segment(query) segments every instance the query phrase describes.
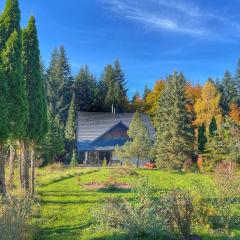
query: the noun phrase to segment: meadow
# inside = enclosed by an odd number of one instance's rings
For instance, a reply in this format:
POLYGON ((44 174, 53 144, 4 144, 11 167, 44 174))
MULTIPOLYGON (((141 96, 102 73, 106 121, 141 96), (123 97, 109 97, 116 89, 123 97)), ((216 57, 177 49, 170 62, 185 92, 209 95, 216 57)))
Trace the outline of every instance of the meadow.
MULTIPOLYGON (((121 176, 119 173, 120 169, 110 168, 61 168, 57 169, 37 169, 37 190, 41 205, 41 212, 39 240, 62 240, 93 239, 107 239, 115 240, 128 239, 123 233, 116 231, 100 231, 94 227, 94 213, 100 209, 106 199, 114 197, 121 197, 131 200, 133 196, 131 190, 127 189, 101 189, 89 188, 88 186, 92 184, 100 184, 108 181, 114 177, 117 182, 131 184, 137 181, 142 177, 147 176, 152 184, 160 190, 175 188, 186 189, 195 189, 198 181, 210 194, 215 188, 214 182, 211 176, 197 173, 179 173, 171 171, 152 170, 146 170, 142 169, 136 170, 136 174, 121 176)), ((199 234, 205 239, 230 239, 223 236, 218 236, 203 232, 199 234)), ((231 233, 232 239, 240 239, 240 232, 237 226, 231 233)), ((238 209, 239 205, 234 203, 234 208, 238 209)))

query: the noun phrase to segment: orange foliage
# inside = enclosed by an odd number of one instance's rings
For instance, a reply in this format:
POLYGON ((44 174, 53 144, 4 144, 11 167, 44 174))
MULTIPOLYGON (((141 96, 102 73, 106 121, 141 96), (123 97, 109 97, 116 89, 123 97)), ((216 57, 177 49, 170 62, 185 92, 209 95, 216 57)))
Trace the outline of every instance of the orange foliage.
POLYGON ((162 91, 164 88, 164 81, 162 80, 158 80, 155 84, 154 88, 147 96, 145 102, 145 112, 149 114, 154 122, 156 111, 158 106, 158 102, 160 98, 162 91))
POLYGON ((232 103, 230 106, 230 110, 229 115, 235 122, 240 123, 240 109, 236 103, 232 103))
POLYGON ((217 89, 211 81, 207 81, 203 88, 202 89, 200 98, 197 99, 194 108, 196 115, 196 120, 193 122, 198 126, 204 123, 206 126, 207 130, 214 115, 218 125, 218 127, 220 127, 222 120, 222 118, 220 108, 220 98, 221 96, 217 89))

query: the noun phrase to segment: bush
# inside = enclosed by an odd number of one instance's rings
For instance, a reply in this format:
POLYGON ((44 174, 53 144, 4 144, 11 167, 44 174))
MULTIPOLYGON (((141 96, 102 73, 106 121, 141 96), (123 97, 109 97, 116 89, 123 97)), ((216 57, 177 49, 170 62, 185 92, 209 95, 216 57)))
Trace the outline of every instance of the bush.
POLYGON ((110 228, 115 229, 119 229, 124 232, 132 239, 136 239, 137 237, 148 236, 154 238, 158 236, 164 236, 168 235, 166 227, 169 220, 165 210, 165 208, 159 207, 158 201, 154 201, 150 195, 154 192, 151 185, 148 182, 146 178, 140 179, 133 190, 136 197, 136 201, 132 202, 125 200, 127 199, 117 198, 107 199, 105 205, 95 214, 95 218, 98 226, 105 230, 110 228))
POLYGON ((45 170, 50 173, 63 170, 64 167, 62 163, 59 162, 57 163, 50 164, 45 167, 45 170))
POLYGON ((139 176, 138 172, 133 168, 129 167, 125 167, 126 166, 122 167, 119 167, 112 170, 111 171, 111 175, 115 176, 116 177, 125 177, 132 176, 130 177, 135 176, 139 176))
POLYGON ((38 213, 39 208, 37 204, 31 199, 27 196, 19 196, 21 197, 13 196, 9 196, 4 200, 4 204, 0 205, 0 239, 9 240, 16 240, 14 239, 23 240, 29 240, 34 239, 37 230, 36 226, 36 222, 35 218, 38 213))

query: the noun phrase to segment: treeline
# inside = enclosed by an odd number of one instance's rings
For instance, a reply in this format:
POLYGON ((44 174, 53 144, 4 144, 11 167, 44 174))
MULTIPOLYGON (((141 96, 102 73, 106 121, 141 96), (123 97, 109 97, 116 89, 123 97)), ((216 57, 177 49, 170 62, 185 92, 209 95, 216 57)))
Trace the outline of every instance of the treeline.
POLYGON ((233 75, 227 70, 222 79, 218 79, 214 80, 210 79, 202 86, 192 86, 185 78, 183 74, 175 73, 163 81, 157 81, 153 90, 149 90, 146 86, 143 98, 136 93, 133 103, 135 108, 150 115, 156 129, 156 142, 154 148, 154 158, 160 168, 165 167, 169 167, 177 169, 182 169, 187 160, 194 159, 197 155, 202 154, 206 168, 213 169, 219 162, 231 162, 240 163, 240 148, 238 142, 240 138, 240 60, 233 75))
POLYGON ((54 49, 50 62, 49 67, 43 71, 46 85, 46 92, 48 107, 48 112, 49 130, 46 138, 42 145, 44 149, 44 162, 63 161, 70 162, 71 160, 75 162, 75 150, 74 146, 75 142, 76 120, 76 116, 78 111, 108 112, 112 112, 112 106, 114 106, 116 112, 128 112, 132 110, 127 95, 126 79, 118 59, 112 64, 107 65, 104 69, 102 74, 98 80, 90 71, 88 66, 86 65, 81 68, 76 76, 73 76, 68 58, 65 50, 63 46, 54 49))

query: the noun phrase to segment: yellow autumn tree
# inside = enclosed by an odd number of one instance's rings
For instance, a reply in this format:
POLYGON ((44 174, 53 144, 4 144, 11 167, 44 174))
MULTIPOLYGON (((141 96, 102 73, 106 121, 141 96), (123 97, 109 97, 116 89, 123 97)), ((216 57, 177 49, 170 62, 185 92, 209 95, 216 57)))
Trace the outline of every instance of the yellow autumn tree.
POLYGON ((144 109, 145 113, 149 114, 153 122, 153 124, 155 123, 155 119, 156 111, 158 106, 158 102, 160 98, 162 91, 164 88, 164 82, 163 80, 160 80, 156 81, 155 85, 152 91, 147 94, 146 99, 144 105, 144 109))
POLYGON ((235 122, 240 123, 240 109, 236 103, 232 103, 231 105, 230 103, 230 110, 229 115, 235 122))
POLYGON ((220 109, 220 98, 221 96, 217 89, 214 85, 212 81, 208 80, 202 89, 201 94, 201 95, 196 101, 194 108, 196 114, 196 118, 194 122, 197 126, 199 126, 203 124, 205 124, 207 131, 208 129, 213 117, 214 116, 217 122, 218 127, 220 127, 222 121, 222 117, 220 109))

